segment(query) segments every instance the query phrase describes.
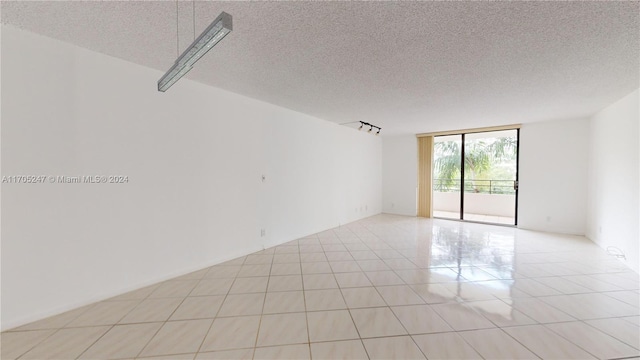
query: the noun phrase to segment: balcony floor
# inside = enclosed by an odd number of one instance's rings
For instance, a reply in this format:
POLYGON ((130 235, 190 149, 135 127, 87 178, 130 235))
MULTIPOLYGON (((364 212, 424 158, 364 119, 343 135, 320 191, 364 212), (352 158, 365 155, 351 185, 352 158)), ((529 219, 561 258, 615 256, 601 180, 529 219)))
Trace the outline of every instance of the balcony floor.
MULTIPOLYGON (((489 215, 469 213, 465 213, 464 216, 465 220, 472 221, 490 223, 499 224, 514 225, 515 219, 512 217, 506 217, 489 215)), ((433 217, 439 218, 452 219, 459 220, 459 213, 455 212, 443 211, 433 210, 433 217)))

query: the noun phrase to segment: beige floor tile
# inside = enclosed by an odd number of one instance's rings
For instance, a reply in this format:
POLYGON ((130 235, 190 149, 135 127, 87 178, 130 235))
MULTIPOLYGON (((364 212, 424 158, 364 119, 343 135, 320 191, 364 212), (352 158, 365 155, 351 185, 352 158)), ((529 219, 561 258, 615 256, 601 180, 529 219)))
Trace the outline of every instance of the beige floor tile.
POLYGON ((329 311, 311 312, 307 313, 307 317, 310 340, 312 342, 357 339, 359 338, 358 333, 348 310, 338 310, 336 311, 329 311))
POLYGON ((135 300, 139 299, 140 300, 147 298, 160 284, 156 284, 149 286, 119 295, 106 300, 107 301, 135 300))
POLYGON ((361 269, 366 272, 382 271, 386 271, 390 270, 390 269, 383 260, 379 259, 373 259, 369 260, 356 260, 361 269))
POLYGON ((448 332, 453 330, 442 318, 433 311, 429 305, 414 305, 410 306, 397 306, 391 308, 406 330, 411 334, 421 334, 441 332, 448 332))
POLYGON ((35 331, 4 332, 0 334, 0 358, 8 360, 17 358, 37 345, 54 333, 54 330, 33 330, 35 331))
POLYGON ((213 320, 207 319, 205 320, 174 321, 165 323, 158 332, 142 351, 141 356, 152 356, 191 353, 197 352, 211 325, 213 320))
POLYGON ((275 360, 286 359, 294 359, 298 360, 311 359, 309 345, 307 344, 301 344, 297 345, 291 345, 279 346, 256 348, 255 354, 253 359, 271 359, 275 360))
MULTIPOLYGON (((612 301, 617 301, 621 305, 629 307, 631 306, 600 294, 579 294, 575 295, 566 295, 543 297, 538 298, 551 306, 562 311, 575 318, 582 320, 588 320, 602 318, 606 318, 612 316, 612 312, 616 312, 616 310, 610 306, 616 306, 609 301, 602 301, 604 297, 612 301), (593 298, 599 295, 601 298, 593 298)), ((626 315, 636 315, 630 313, 626 315)), ((624 314, 619 315, 624 317, 624 314)))
POLYGON ((411 269, 407 270, 397 270, 396 272, 401 278, 405 283, 413 285, 420 284, 447 283, 455 281, 456 274, 452 271, 448 269, 443 269, 446 275, 438 272, 425 269, 411 269))
POLYGON ((309 275, 303 275, 303 282, 305 290, 328 289, 333 288, 339 288, 333 274, 311 274, 309 275))
POLYGON ((382 298, 374 287, 362 287, 358 288, 351 288, 341 289, 345 300, 348 307, 352 309, 357 308, 376 307, 385 306, 386 304, 382 298))
POLYGON ((306 308, 306 311, 330 310, 347 309, 343 296, 339 289, 323 289, 321 290, 309 290, 304 292, 306 308))
POLYGON ((410 286, 406 285, 398 285, 394 286, 378 286, 376 287, 378 291, 388 306, 402 305, 406 305, 425 304, 425 301, 412 290, 410 286))
POLYGON ((258 293, 262 293, 266 292, 267 284, 270 277, 248 277, 244 278, 236 278, 228 294, 258 293))
POLYGON ((576 283, 565 279, 561 277, 542 277, 534 279, 538 282, 564 294, 571 294, 588 293, 593 291, 576 283))
POLYGON ((441 284, 418 284, 414 285, 411 285, 412 288, 426 303, 431 304, 443 303, 451 301, 455 298, 454 294, 441 284))
POLYGON ((301 261, 302 263, 311 262, 327 262, 328 260, 326 257, 320 246, 320 252, 312 251, 310 251, 315 249, 310 246, 306 248, 309 251, 302 252, 302 246, 301 249, 301 255, 300 253, 301 261))
POLYGON ((149 295, 149 298, 155 298, 178 297, 186 297, 195 287, 198 283, 198 280, 170 280, 162 283, 149 295))
POLYGON ((483 330, 477 330, 461 332, 460 335, 482 356, 487 359, 504 359, 508 360, 517 359, 537 359, 539 358, 500 329, 485 329, 483 330))
POLYGON ((614 298, 627 304, 633 306, 640 307, 640 294, 637 292, 629 290, 622 291, 615 291, 603 293, 610 297, 614 298))
POLYGON ((282 264, 273 264, 272 267, 271 271, 271 275, 300 275, 301 273, 301 265, 297 263, 284 263, 282 264))
POLYGON ((235 278, 241 269, 242 268, 241 264, 237 264, 239 265, 223 266, 219 265, 211 267, 207 273, 203 278, 235 278))
POLYGON ((174 280, 187 280, 192 279, 199 280, 203 278, 208 273, 209 269, 210 268, 206 268, 198 270, 186 274, 175 278, 174 280))
POLYGON ((31 360, 54 359, 74 359, 84 352, 88 348, 97 340, 109 330, 109 326, 103 326, 99 327, 94 327, 74 328, 62 329, 47 338, 37 346, 20 357, 20 359, 31 360))
POLYGON ((313 274, 331 274, 332 270, 328 262, 306 262, 301 264, 302 268, 302 275, 313 274))
POLYGON ((196 355, 195 353, 188 353, 186 354, 181 354, 163 355, 159 356, 141 357, 135 359, 146 360, 193 360, 196 355))
POLYGON ((395 258, 393 259, 385 259, 384 261, 386 265, 390 268, 394 270, 404 270, 417 269, 417 266, 410 261, 405 258, 395 258))
POLYGON ((229 350, 210 352, 201 352, 196 356, 195 360, 243 360, 252 359, 254 351, 253 347, 247 349, 229 350))
POLYGON ((231 260, 229 260, 223 263, 216 265, 218 267, 225 267, 242 265, 246 259, 246 256, 242 256, 231 260))
POLYGON ((265 295, 264 293, 258 293, 256 294, 241 294, 227 295, 218 313, 219 318, 220 317, 251 315, 258 315, 262 313, 263 306, 265 295))
POLYGON ((398 336, 396 337, 388 337, 373 339, 364 339, 363 342, 370 359, 378 359, 382 360, 391 359, 426 359, 422 352, 414 342, 410 336, 398 336))
POLYGON ((607 319, 602 319, 586 321, 586 323, 607 334, 637 349, 640 349, 640 327, 633 324, 620 318, 611 318, 607 319))
POLYGON ((265 276, 269 276, 271 267, 270 263, 269 265, 243 265, 237 275, 237 277, 244 277, 265 276))
POLYGON ((70 323, 65 326, 67 327, 93 326, 106 325, 111 325, 116 324, 135 307, 140 303, 140 300, 128 300, 124 301, 105 301, 97 304, 83 313, 70 323))
POLYGON ((516 309, 506 302, 499 300, 485 300, 483 301, 467 302, 466 305, 474 309, 497 326, 500 327, 536 324, 537 322, 516 309))
POLYGON ((482 285, 482 282, 475 283, 455 282, 453 283, 449 283, 443 284, 444 287, 452 293, 453 293, 456 298, 461 299, 465 301, 469 301, 492 300, 496 299, 493 295, 491 289, 482 285))
POLYGON ((592 243, 578 237, 526 232, 512 228, 384 215, 380 215, 264 250, 78 309, 2 333, 2 358, 10 359, 27 352, 24 358, 76 357, 132 359, 143 345, 143 359, 193 359, 198 351, 200 358, 255 358, 368 358, 360 336, 365 337, 371 357, 421 357, 404 330, 428 358, 476 359, 480 353, 489 358, 510 357, 574 358, 640 356, 640 282, 638 276, 592 243), (199 333, 178 328, 185 320, 210 322, 199 333), (122 325, 90 328, 92 324, 112 324, 119 320, 122 325), (146 354, 151 344, 165 350, 146 354), (495 268, 495 253, 505 265, 495 268), (459 234, 464 234, 465 242, 459 243, 459 234), (485 243, 488 234, 493 241, 485 243))
POLYGON ((244 262, 244 265, 268 264, 271 265, 273 261, 273 255, 269 254, 262 255, 258 254, 252 254, 247 256, 244 262))
POLYGON ((366 271, 365 273, 366 275, 374 286, 402 285, 405 285, 404 281, 393 271, 366 271))
POLYGON ((260 321, 260 316, 243 316, 241 317, 221 318, 215 319, 211 328, 201 348, 200 352, 251 348, 255 347, 260 321))
POLYGON ((575 318, 572 317, 564 312, 559 310, 536 298, 517 298, 510 301, 512 307, 520 311, 532 319, 540 323, 549 323, 571 321, 575 321, 575 318))
POLYGON ((290 313, 287 314, 263 315, 261 321, 257 344, 258 347, 267 346, 308 343, 307 324, 305 313, 290 313))
POLYGON ((300 251, 297 244, 294 245, 280 245, 275 248, 275 253, 278 254, 296 254, 300 251))
POLYGON ((431 305, 433 310, 439 315, 456 331, 464 330, 481 329, 491 328, 495 327, 491 322, 472 309, 462 304, 453 303, 451 304, 441 304, 431 305))
POLYGON ((138 355, 140 352, 162 326, 162 323, 148 323, 144 324, 117 325, 113 327, 86 351, 82 355, 79 359, 113 359, 132 358, 138 355))
POLYGON ((300 255, 296 253, 284 253, 282 254, 275 254, 273 262, 274 264, 291 263, 299 264, 301 262, 300 255))
POLYGON ((330 262, 331 269, 332 269, 334 273, 343 273, 356 272, 360 272, 361 270, 357 263, 358 262, 351 260, 353 261, 336 261, 330 262))
POLYGON ((534 325, 530 326, 522 326, 505 328, 504 331, 530 350, 543 359, 593 359, 594 357, 580 348, 541 325, 534 325))
POLYGON ((124 317, 120 322, 121 324, 132 323, 153 322, 166 321, 184 300, 179 298, 161 298, 159 299, 146 299, 139 304, 124 317))
POLYGON ((573 276, 563 276, 562 278, 569 281, 573 282, 581 286, 591 290, 600 292, 621 290, 618 286, 599 280, 593 278, 587 275, 575 275, 573 276))
POLYGON ((189 295, 190 296, 196 296, 219 295, 226 295, 229 291, 234 281, 234 278, 218 278, 211 279, 205 278, 199 282, 189 295))
POLYGON ((302 291, 293 291, 291 292, 270 292, 266 294, 265 304, 264 305, 263 314, 275 314, 280 313, 301 312, 305 312, 305 303, 304 296, 302 291))
POLYGON ((190 297, 186 298, 173 314, 170 318, 170 320, 186 320, 210 318, 215 317, 225 297, 223 296, 199 296, 197 297, 190 297))
POLYGON ((267 292, 279 291, 290 291, 303 290, 302 280, 302 276, 298 275, 287 275, 285 276, 271 276, 269 282, 267 292))
POLYGON ((368 287, 372 286, 370 281, 363 272, 353 272, 349 273, 339 273, 334 275, 339 286, 341 288, 364 287, 368 287))
POLYGON ((385 336, 404 335, 408 333, 392 312, 390 308, 386 307, 381 307, 379 308, 374 308, 354 309, 350 310, 352 316, 361 338, 365 338, 385 336))
POLYGON ((429 360, 440 360, 475 359, 483 359, 469 344, 468 345, 458 333, 452 332, 446 332, 448 333, 443 333, 423 335, 416 335, 412 336, 415 342, 426 356, 429 360))
POLYGON ((621 317, 620 319, 624 320, 631 323, 632 324, 637 325, 635 326, 640 326, 640 316, 633 316, 629 317, 621 317))
POLYGON ((513 288, 524 292, 532 296, 542 296, 561 295, 561 292, 553 288, 543 284, 533 279, 516 279, 513 285, 513 288))
POLYGON ((320 360, 367 360, 369 359, 361 340, 348 340, 344 341, 327 342, 317 343, 311 343, 311 354, 313 359, 320 360))
POLYGON ((549 324, 544 326, 599 358, 608 358, 606 359, 640 356, 640 350, 635 349, 583 322, 570 322, 566 323, 549 324))
MULTIPOLYGON (((350 249, 350 252, 352 256, 356 261, 367 260, 380 260, 379 258, 373 251, 369 250, 351 251, 350 249)), ((346 247, 354 247, 352 246, 346 245, 348 246, 346 247)), ((365 246, 366 249, 366 245, 359 245, 361 246, 365 246)))
POLYGON ((10 331, 43 330, 52 329, 57 329, 63 327, 93 307, 98 304, 91 304, 80 308, 65 312, 61 314, 50 317, 21 326, 8 330, 10 331))

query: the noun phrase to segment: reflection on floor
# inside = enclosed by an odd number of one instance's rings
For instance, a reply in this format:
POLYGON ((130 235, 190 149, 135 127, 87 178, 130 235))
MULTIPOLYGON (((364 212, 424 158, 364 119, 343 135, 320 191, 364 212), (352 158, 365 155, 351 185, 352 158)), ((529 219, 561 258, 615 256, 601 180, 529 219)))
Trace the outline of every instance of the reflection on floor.
POLYGON ((2 359, 155 359, 259 359, 323 359, 484 358, 607 359, 640 356, 639 276, 583 237, 548 234, 497 226, 386 215, 379 215, 291 242, 2 333, 2 359))
MULTIPOLYGON (((489 215, 469 213, 465 213, 464 216, 465 220, 495 224, 514 225, 516 219, 512 217, 508 217, 489 215)), ((434 210, 432 215, 437 218, 441 218, 459 220, 460 216, 459 212, 440 211, 434 210)))

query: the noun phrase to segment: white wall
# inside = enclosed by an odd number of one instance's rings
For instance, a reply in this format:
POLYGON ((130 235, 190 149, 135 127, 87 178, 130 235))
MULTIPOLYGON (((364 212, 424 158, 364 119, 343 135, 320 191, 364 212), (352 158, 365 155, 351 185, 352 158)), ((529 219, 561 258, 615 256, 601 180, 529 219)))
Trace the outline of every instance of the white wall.
POLYGON ((417 212, 417 151, 417 139, 415 135, 405 135, 401 136, 383 136, 382 145, 382 173, 383 190, 382 192, 383 212, 387 213, 403 215, 416 216, 417 212))
POLYGON ((519 228, 561 233, 584 235, 586 226, 587 184, 589 129, 588 119, 577 119, 575 120, 563 120, 523 124, 520 133, 520 156, 518 224, 519 228))
POLYGON ((156 82, 161 72, 2 25, 2 175, 128 175, 128 184, 3 184, 1 244, 2 289, 2 328, 5 329, 248 253, 381 212, 381 139, 272 105, 183 79, 165 93, 156 92, 156 82), (266 229, 266 237, 260 238, 260 228, 266 229))
POLYGON ((639 89, 624 98, 602 110, 591 118, 589 185, 589 192, 587 236, 602 247, 615 246, 625 253, 628 265, 637 272, 639 271, 640 235, 639 189, 640 185, 639 166, 640 159, 639 152, 639 106, 639 89))

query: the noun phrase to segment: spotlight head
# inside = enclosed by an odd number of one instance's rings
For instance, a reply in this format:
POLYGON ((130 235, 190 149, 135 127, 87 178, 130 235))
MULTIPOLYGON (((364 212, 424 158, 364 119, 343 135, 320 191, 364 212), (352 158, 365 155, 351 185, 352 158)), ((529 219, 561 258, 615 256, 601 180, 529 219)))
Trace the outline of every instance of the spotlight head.
POLYGON ((373 130, 373 125, 370 125, 370 129, 367 131, 370 132, 373 130))
POLYGON ((358 129, 358 130, 362 130, 362 129, 364 125, 364 123, 362 122, 360 122, 361 124, 359 128, 358 129))
POLYGON ((378 128, 378 130, 376 134, 377 135, 379 135, 381 130, 381 128, 378 128))

